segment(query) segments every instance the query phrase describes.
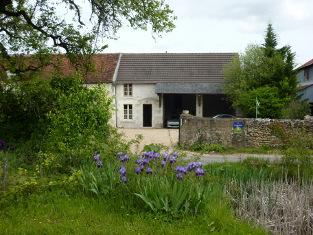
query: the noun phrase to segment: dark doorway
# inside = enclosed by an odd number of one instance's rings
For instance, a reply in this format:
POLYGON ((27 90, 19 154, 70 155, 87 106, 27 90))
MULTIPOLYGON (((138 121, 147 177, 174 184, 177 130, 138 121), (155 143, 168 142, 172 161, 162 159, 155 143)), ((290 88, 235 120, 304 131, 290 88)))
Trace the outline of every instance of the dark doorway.
POLYGON ((143 104, 143 127, 152 127, 152 104, 143 104))
POLYGON ((192 94, 165 94, 163 95, 164 105, 164 127, 168 127, 168 121, 179 121, 180 115, 181 115, 183 110, 189 110, 190 114, 195 115, 196 115, 196 96, 192 94))
POLYGON ((230 114, 234 115, 235 112, 234 111, 232 107, 230 102, 228 101, 226 96, 225 95, 221 95, 215 94, 217 95, 203 95, 203 116, 206 117, 212 117, 219 114, 230 114))

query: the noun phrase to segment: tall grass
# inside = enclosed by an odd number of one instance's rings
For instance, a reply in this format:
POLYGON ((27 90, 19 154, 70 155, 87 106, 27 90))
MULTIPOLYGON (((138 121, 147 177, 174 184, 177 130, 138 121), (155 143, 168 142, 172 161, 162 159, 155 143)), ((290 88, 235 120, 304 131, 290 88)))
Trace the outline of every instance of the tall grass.
POLYGON ((288 182, 283 180, 274 182, 264 181, 256 181, 254 180, 249 182, 232 182, 226 189, 227 193, 231 198, 234 205, 237 216, 244 219, 252 220, 265 227, 273 234, 313 234, 313 183, 306 183, 302 184, 296 181, 288 182))

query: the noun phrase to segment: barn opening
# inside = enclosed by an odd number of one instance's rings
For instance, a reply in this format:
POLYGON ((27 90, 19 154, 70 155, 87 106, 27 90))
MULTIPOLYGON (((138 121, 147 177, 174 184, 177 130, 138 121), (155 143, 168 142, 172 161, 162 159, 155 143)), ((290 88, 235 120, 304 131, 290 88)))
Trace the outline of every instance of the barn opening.
POLYGON ((163 103, 164 111, 163 115, 164 127, 168 127, 168 121, 179 121, 180 115, 182 114, 183 110, 189 110, 189 114, 196 115, 196 95, 192 94, 163 94, 163 103))
POLYGON ((205 94, 207 95, 203 95, 203 117, 212 117, 219 114, 229 114, 234 115, 235 113, 235 111, 233 109, 231 104, 225 95, 221 94, 205 94))

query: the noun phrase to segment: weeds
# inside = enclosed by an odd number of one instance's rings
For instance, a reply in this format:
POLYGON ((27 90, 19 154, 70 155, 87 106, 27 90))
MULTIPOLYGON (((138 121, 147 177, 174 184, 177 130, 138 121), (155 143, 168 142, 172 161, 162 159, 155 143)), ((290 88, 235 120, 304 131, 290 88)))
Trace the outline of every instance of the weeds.
POLYGON ((244 183, 236 181, 231 183, 234 185, 227 188, 227 193, 232 199, 237 215, 241 218, 254 221, 267 228, 272 234, 313 234, 313 206, 312 202, 313 188, 313 184, 301 184, 298 182, 287 182, 282 180, 277 182, 261 181, 252 181, 244 183))

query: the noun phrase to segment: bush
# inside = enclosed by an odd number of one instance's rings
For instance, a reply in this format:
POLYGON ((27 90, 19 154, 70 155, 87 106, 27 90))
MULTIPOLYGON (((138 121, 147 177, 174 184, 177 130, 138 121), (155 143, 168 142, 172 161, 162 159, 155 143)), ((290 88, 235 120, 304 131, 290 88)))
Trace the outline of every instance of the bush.
POLYGON ((45 128, 42 126, 46 124, 46 114, 53 109, 56 102, 56 95, 50 85, 48 80, 36 78, 35 77, 29 80, 23 81, 13 79, 9 80, 0 81, 0 137, 4 138, 9 143, 15 142, 21 140, 25 140, 29 139, 34 131, 35 130, 38 132, 45 128))
MULTIPOLYGON (((84 87, 82 82, 76 82, 75 81, 70 86, 72 90, 63 92, 58 90, 59 96, 54 110, 47 114, 49 124, 44 139, 44 143, 43 145, 46 151, 54 152, 62 156, 62 161, 61 165, 64 167, 70 167, 77 166, 86 161, 91 154, 96 150, 102 150, 110 135, 110 130, 111 128, 108 123, 111 116, 111 99, 109 98, 105 89, 98 87, 92 89, 88 89, 84 87)), ((63 85, 60 79, 57 84, 63 85)), ((62 88, 67 86, 61 86, 62 88)))
POLYGON ((280 97, 278 88, 274 87, 269 87, 265 86, 241 93, 236 101, 236 105, 246 116, 251 117, 255 117, 256 113, 256 97, 260 104, 258 111, 258 117, 267 118, 281 118, 281 111, 285 104, 286 104, 286 100, 281 98, 280 97))
POLYGON ((211 144, 199 142, 196 142, 190 146, 190 150, 192 151, 196 151, 204 153, 215 152, 222 153, 226 151, 226 147, 222 145, 218 144, 211 144))
POLYGON ((7 80, 0 83, 0 138, 6 137, 5 141, 12 147, 17 142, 19 156, 21 161, 30 165, 37 165, 37 169, 41 174, 46 173, 60 171, 61 173, 70 172, 71 168, 79 166, 82 163, 96 150, 102 150, 107 147, 109 142, 111 146, 120 146, 116 132, 112 141, 109 137, 113 132, 108 123, 111 116, 111 100, 108 96, 107 92, 103 87, 99 86, 92 89, 87 89, 79 75, 63 76, 54 75, 51 79, 33 78, 27 81, 11 80, 7 80), (113 139, 116 143, 112 144, 113 139))
POLYGON ((292 100, 287 107, 282 110, 282 117, 288 119, 302 119, 307 115, 309 115, 311 111, 310 108, 310 104, 305 100, 292 100))

